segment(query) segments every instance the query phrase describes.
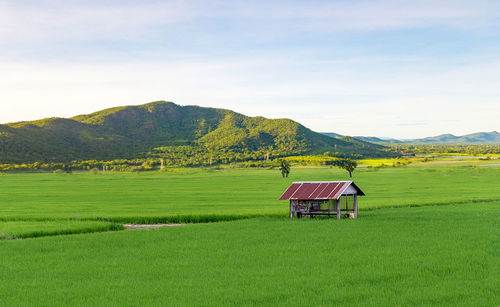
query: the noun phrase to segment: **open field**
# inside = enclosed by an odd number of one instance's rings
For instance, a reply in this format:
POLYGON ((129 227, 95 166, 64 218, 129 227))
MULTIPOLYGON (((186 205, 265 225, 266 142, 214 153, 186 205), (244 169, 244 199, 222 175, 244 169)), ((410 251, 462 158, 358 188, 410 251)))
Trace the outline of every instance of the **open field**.
POLYGON ((95 232, 106 231, 121 230, 126 229, 120 224, 110 222, 90 221, 62 220, 55 220, 53 221, 8 221, 4 222, 0 221, 0 240, 18 239, 27 238, 32 238, 48 236, 95 232))
POLYGON ((118 230, 122 230, 125 228, 119 224, 109 222, 91 221, 61 220, 54 220, 52 221, 0 221, 0 240, 23 238, 28 238, 45 236, 69 234, 85 233, 118 230))
POLYGON ((216 305, 294 305, 332 306, 336 304, 359 305, 404 305, 495 306, 500 298, 500 202, 410 208, 384 209, 366 212, 358 220, 289 220, 285 218, 260 218, 229 222, 202 224, 152 230, 140 230, 43 238, 28 240, 0 242, 0 296, 0 304, 5 306, 26 305, 216 305))
POLYGON ((478 166, 483 167, 492 165, 497 167, 500 161, 496 156, 489 158, 476 157, 468 155, 463 155, 441 154, 439 155, 429 155, 429 157, 420 157, 398 158, 376 159, 366 159, 358 160, 359 165, 361 168, 366 167, 373 167, 377 168, 382 167, 397 167, 401 166, 412 167, 422 167, 426 168, 439 167, 474 167, 478 166))
MULTIPOLYGON (((0 176, 0 219, 6 220, 81 219, 108 219, 125 222, 168 222, 207 220, 216 220, 223 217, 266 215, 285 215, 288 209, 287 202, 276 200, 292 181, 335 180, 349 180, 347 172, 334 168, 324 168, 308 169, 302 168, 293 170, 289 178, 283 179, 277 170, 228 169, 220 171, 188 170, 181 172, 122 173, 90 174, 86 173, 64 174, 9 174, 0 176)), ((354 171, 354 179, 369 197, 360 198, 360 210, 386 207, 456 203, 484 200, 500 200, 500 167, 454 167, 442 168, 389 168, 377 170, 359 169, 354 171)))
MULTIPOLYGON (((458 157, 462 156, 469 157, 472 155, 469 153, 434 153, 434 152, 430 155, 437 156, 454 156, 458 157)), ((500 158, 500 154, 495 154, 492 153, 488 154, 478 154, 474 156, 481 157, 500 158)))
POLYGON ((353 180, 368 194, 360 202, 360 218, 352 220, 320 219, 291 220, 287 218, 288 203, 276 200, 291 181, 348 180, 347 172, 332 168, 292 168, 291 178, 283 179, 277 170, 226 169, 221 171, 188 169, 169 172, 86 174, 0 174, 0 230, 5 238, 26 238, 68 233, 93 232, 122 229, 116 222, 197 222, 234 220, 229 222, 204 223, 158 229, 131 230, 16 240, 0 241, 0 284, 0 306, 33 305, 67 306, 90 305, 332 305, 442 305, 495 306, 500 298, 500 167, 402 167, 375 169, 363 168, 355 171, 353 180))

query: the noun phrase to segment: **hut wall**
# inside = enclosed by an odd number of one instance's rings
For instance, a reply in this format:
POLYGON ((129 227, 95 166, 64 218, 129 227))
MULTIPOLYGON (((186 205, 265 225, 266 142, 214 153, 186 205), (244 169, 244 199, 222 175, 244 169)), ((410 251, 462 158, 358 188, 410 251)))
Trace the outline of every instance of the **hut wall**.
POLYGON ((355 188, 351 185, 342 193, 345 194, 357 194, 357 192, 355 188))

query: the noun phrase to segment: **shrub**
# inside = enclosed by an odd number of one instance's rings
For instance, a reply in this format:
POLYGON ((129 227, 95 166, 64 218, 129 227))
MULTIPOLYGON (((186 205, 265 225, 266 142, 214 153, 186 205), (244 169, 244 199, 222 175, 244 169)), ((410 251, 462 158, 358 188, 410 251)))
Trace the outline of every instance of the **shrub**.
POLYGON ((93 168, 89 170, 89 173, 94 174, 98 174, 99 173, 99 169, 97 168, 93 168))

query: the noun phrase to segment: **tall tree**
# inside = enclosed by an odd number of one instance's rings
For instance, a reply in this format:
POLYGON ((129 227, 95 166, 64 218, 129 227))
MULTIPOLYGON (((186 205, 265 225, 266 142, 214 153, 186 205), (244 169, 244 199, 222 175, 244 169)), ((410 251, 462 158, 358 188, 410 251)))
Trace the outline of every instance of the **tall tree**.
POLYGON ((344 169, 349 172, 349 175, 352 179, 352 173, 357 166, 358 166, 357 162, 349 159, 342 159, 337 161, 336 161, 335 165, 340 168, 344 169))
POLYGON ((280 160, 280 164, 279 168, 281 172, 283 178, 288 177, 288 176, 290 172, 290 167, 291 169, 290 163, 286 160, 282 160, 284 159, 280 160))

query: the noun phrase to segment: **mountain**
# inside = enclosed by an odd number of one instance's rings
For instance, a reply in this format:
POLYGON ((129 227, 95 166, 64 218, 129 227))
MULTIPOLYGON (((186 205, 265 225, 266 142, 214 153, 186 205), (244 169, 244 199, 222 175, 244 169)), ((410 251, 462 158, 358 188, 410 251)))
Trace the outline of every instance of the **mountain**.
POLYGON ((342 137, 344 136, 336 133, 330 132, 322 132, 321 134, 328 136, 332 138, 337 138, 342 137))
MULTIPOLYGON (((363 141, 375 144, 383 145, 387 145, 395 143, 422 144, 500 144, 500 133, 496 131, 490 132, 481 132, 460 136, 456 136, 452 134, 444 134, 432 137, 428 137, 419 139, 398 139, 378 137, 355 136, 354 138, 363 141)), ((323 133, 321 134, 336 138, 341 137, 341 134, 331 133, 323 133)))
POLYGON ((388 151, 385 147, 349 138, 334 139, 312 131, 296 122, 289 119, 269 119, 262 117, 249 117, 229 110, 194 106, 181 106, 171 102, 160 101, 138 106, 116 107, 85 115, 81 115, 70 118, 50 118, 27 122, 20 122, 0 125, 0 163, 17 163, 41 161, 54 161, 63 162, 77 160, 105 160, 144 157, 155 148, 169 146, 191 146, 212 152, 244 152, 265 151, 270 152, 275 156, 321 153, 328 152, 332 155, 344 157, 375 157, 392 156, 396 154, 388 151))
POLYGON ((375 137, 371 137, 355 136, 355 138, 363 141, 378 144, 384 144, 399 143, 403 143, 403 141, 397 139, 389 138, 375 137))
POLYGON ((438 136, 412 140, 411 143, 437 144, 500 144, 500 134, 496 130, 491 132, 481 132, 460 136, 456 136, 452 134, 443 134, 438 136))
MULTIPOLYGON (((391 138, 368 137, 362 136, 354 136, 355 139, 366 142, 377 144, 381 144, 383 145, 393 143, 402 143, 402 141, 400 140, 395 139, 391 138)), ((321 132, 321 134, 334 138, 340 138, 344 136, 342 135, 331 132, 321 132)))
POLYGON ((458 143, 459 137, 452 134, 443 134, 441 135, 432 137, 428 137, 419 139, 412 140, 411 142, 416 143, 435 143, 433 144, 442 143, 458 143))

